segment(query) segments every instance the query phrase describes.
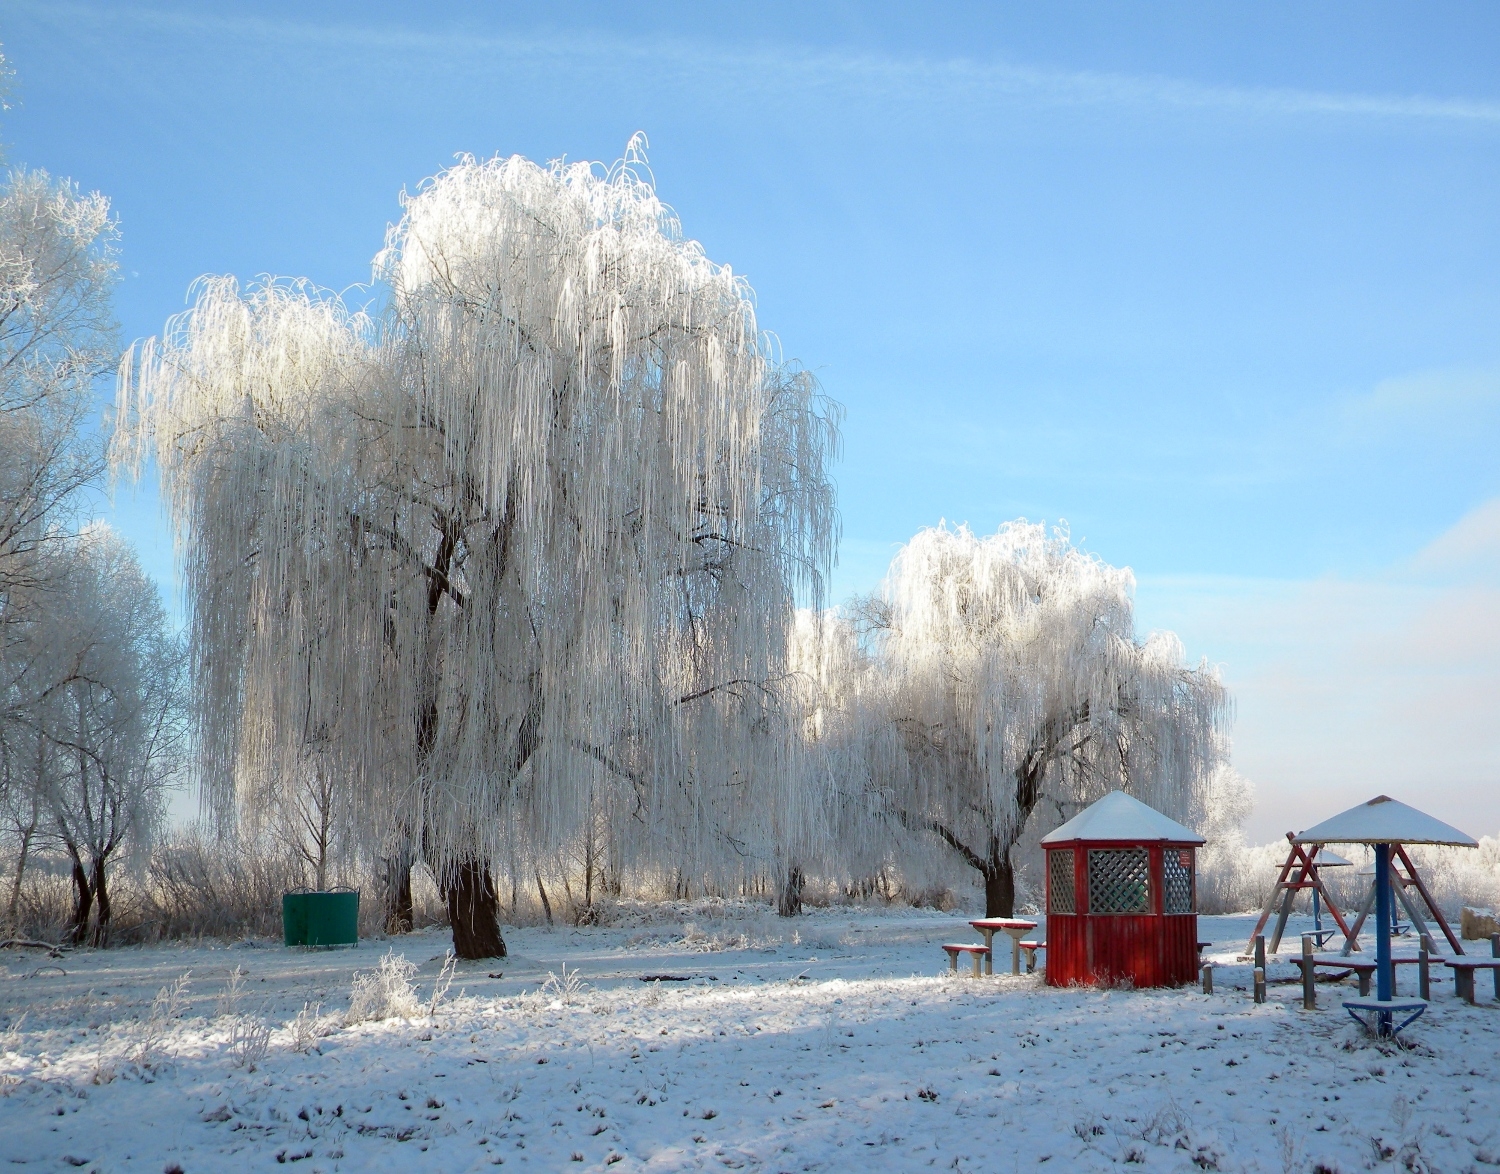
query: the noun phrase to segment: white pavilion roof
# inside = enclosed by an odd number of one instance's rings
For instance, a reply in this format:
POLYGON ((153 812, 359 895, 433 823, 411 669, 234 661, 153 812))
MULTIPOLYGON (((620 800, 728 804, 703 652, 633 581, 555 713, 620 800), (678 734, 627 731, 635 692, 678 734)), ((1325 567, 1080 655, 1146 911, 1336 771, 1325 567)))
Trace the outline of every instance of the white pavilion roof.
POLYGON ((1042 845, 1082 840, 1151 842, 1158 841, 1192 844, 1206 843, 1203 837, 1122 791, 1111 792, 1076 816, 1042 838, 1042 845))
MULTIPOLYGON (((1335 867, 1352 866, 1353 862, 1323 847, 1313 857, 1313 863, 1319 867, 1335 867)), ((1373 870, 1373 863, 1370 868, 1373 870)))
POLYGON ((1295 838, 1297 843, 1366 843, 1436 844, 1477 847, 1477 843, 1473 838, 1445 823, 1398 801, 1382 795, 1330 818, 1304 831, 1295 838))

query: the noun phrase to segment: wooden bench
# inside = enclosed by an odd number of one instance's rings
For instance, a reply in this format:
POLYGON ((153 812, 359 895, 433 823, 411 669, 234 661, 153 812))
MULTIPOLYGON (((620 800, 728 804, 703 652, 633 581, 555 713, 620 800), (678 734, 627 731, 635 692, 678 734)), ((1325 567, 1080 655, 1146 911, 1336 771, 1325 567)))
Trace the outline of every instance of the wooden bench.
MULTIPOLYGON (((1314 955, 1313 961, 1314 969, 1323 968, 1337 969, 1356 972, 1360 996, 1367 997, 1370 993, 1371 980, 1377 968, 1374 960, 1331 955, 1314 955)), ((1292 963, 1300 969, 1302 961, 1301 956, 1293 956, 1292 963)))
POLYGON ((1033 940, 1021 940, 1019 944, 1019 949, 1025 956, 1025 973, 1034 973, 1036 968, 1036 956, 1038 951, 1047 949, 1045 941, 1033 940))
POLYGON ((1500 1001, 1500 958, 1473 958, 1465 956, 1443 959, 1443 963, 1453 970, 1456 995, 1472 1005, 1476 1003, 1475 984, 1475 971, 1486 969, 1492 972, 1495 985, 1496 999, 1500 1001))
POLYGON ((1374 1035, 1381 1036, 1394 1036, 1421 1016, 1428 1007, 1427 1001, 1417 998, 1395 998, 1383 1001, 1375 998, 1361 997, 1344 1001, 1343 1006, 1354 1019, 1374 1035), (1404 1016, 1399 1023, 1395 1022, 1397 1016, 1404 1016))
MULTIPOLYGON (((1361 997, 1369 996, 1371 979, 1377 968, 1376 962, 1370 957, 1357 958, 1339 955, 1314 955, 1314 968, 1341 969, 1357 973, 1361 997)), ((1472 996, 1472 968, 1492 968, 1498 960, 1461 958, 1453 959, 1431 954, 1428 960, 1430 966, 1449 965, 1456 961, 1460 967, 1469 971, 1468 978, 1469 989, 1472 996)), ((1399 956, 1392 959, 1393 996, 1396 979, 1402 966, 1421 966, 1421 957, 1399 956)), ((1462 998, 1464 979, 1460 977, 1460 970, 1455 968, 1455 980, 1462 998)), ((1290 961, 1300 969, 1301 958, 1294 956, 1290 961)), ((1500 991, 1500 973, 1497 973, 1497 991, 1500 991)))
POLYGON ((941 947, 948 953, 951 972, 956 973, 959 954, 968 953, 972 955, 973 967, 973 977, 978 978, 982 977, 981 968, 982 961, 990 955, 990 947, 982 944, 966 943, 962 944, 946 944, 941 947))

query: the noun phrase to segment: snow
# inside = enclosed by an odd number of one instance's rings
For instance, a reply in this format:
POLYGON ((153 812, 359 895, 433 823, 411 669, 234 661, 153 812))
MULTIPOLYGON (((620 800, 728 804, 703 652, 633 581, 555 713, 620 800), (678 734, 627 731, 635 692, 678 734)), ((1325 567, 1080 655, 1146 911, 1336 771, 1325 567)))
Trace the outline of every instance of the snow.
POLYGON ((1201 937, 1215 940, 1216 991, 1047 989, 1039 976, 949 977, 939 942, 972 937, 962 915, 910 909, 829 908, 783 922, 760 905, 718 902, 658 909, 626 906, 613 928, 508 929, 508 960, 458 964, 447 998, 430 1007, 447 940, 438 929, 340 951, 291 951, 269 943, 71 952, 56 961, 36 952, 0 952, 0 1159, 8 1170, 260 1171, 294 1165, 304 1171, 535 1169, 830 1171, 1104 1169, 1127 1163, 1148 1170, 1481 1169, 1500 1162, 1500 1019, 1494 1004, 1462 1005, 1444 970, 1434 975, 1434 1004, 1398 1047, 1366 1039, 1338 1005, 1353 983, 1320 985, 1318 1011, 1303 1013, 1288 963, 1273 964, 1270 1002, 1255 1006, 1238 952, 1252 917, 1200 918, 1201 937), (375 973, 390 949, 417 965, 410 1016, 344 1026, 355 972, 375 973), (189 982, 177 1007, 153 997, 187 972, 189 982), (236 967, 247 971, 236 1005, 225 989, 236 967))
POLYGON ((1125 840, 1138 842, 1163 841, 1201 845, 1206 842, 1203 837, 1122 791, 1111 792, 1043 838, 1040 842, 1045 845, 1079 841, 1125 840))
POLYGON ((1479 847, 1476 840, 1448 824, 1387 796, 1378 797, 1336 815, 1300 833, 1296 838, 1296 843, 1370 843, 1434 844, 1479 847))

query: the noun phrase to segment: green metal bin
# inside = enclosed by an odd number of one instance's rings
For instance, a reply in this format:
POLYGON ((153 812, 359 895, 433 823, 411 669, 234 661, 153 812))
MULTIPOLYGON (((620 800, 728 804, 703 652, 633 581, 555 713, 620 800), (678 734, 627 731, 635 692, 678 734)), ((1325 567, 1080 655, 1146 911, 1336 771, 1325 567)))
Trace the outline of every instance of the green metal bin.
POLYGON ((353 945, 357 943, 359 892, 354 890, 308 891, 288 893, 283 896, 283 916, 285 946, 316 946, 353 945))

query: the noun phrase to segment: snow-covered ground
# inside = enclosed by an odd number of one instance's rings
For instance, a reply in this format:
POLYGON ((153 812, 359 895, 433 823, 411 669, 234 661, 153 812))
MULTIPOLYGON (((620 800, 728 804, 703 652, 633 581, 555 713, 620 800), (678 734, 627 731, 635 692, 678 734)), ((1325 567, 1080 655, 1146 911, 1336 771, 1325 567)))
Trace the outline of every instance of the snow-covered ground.
POLYGON ((614 928, 509 930, 510 959, 460 966, 445 999, 400 1018, 344 1025, 355 971, 374 972, 390 948, 417 964, 417 998, 430 1001, 447 945, 440 930, 328 952, 290 951, 271 944, 75 952, 55 961, 33 951, 0 953, 0 1152, 6 1170, 255 1171, 293 1163, 303 1171, 533 1169, 836 1171, 1098 1169, 1127 1163, 1154 1170, 1500 1170, 1500 1010, 1482 976, 1480 1007, 1460 1004, 1445 970, 1434 981, 1435 1003, 1401 1048, 1366 1040, 1338 1005, 1350 985, 1319 985, 1320 1010, 1303 1013, 1298 985, 1273 985, 1270 1003, 1254 1005, 1240 953, 1250 918, 1200 918, 1218 961, 1217 992, 1050 990, 1036 977, 950 978, 937 943, 974 937, 959 915, 835 907, 785 923, 759 906, 639 911, 614 928), (154 996, 188 974, 176 1003, 154 996), (235 968, 248 972, 238 997, 226 993, 235 968))

